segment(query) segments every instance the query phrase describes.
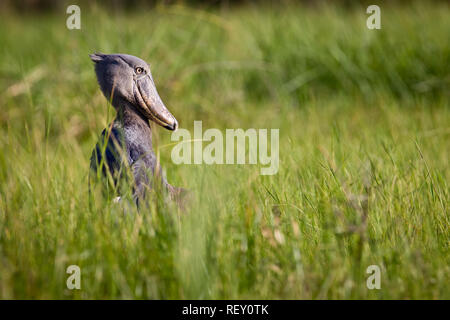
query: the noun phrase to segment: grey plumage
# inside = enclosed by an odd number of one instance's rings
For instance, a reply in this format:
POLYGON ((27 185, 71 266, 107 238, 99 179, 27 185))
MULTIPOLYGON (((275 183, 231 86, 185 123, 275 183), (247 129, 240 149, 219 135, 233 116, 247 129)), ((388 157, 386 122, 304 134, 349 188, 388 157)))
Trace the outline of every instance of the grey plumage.
POLYGON ((103 54, 97 53, 90 56, 95 65, 95 70, 100 88, 105 96, 112 104, 117 112, 117 116, 109 127, 103 130, 101 137, 94 150, 91 157, 91 169, 94 174, 101 170, 103 177, 110 175, 116 188, 120 192, 120 184, 127 172, 131 172, 134 181, 133 186, 133 195, 137 203, 144 198, 147 190, 154 187, 154 181, 160 181, 163 187, 168 190, 172 197, 176 198, 181 192, 182 188, 176 188, 168 184, 157 165, 157 160, 152 147, 152 130, 150 120, 170 130, 176 130, 178 126, 177 120, 167 109, 158 94, 148 64, 140 58, 124 54, 103 54))

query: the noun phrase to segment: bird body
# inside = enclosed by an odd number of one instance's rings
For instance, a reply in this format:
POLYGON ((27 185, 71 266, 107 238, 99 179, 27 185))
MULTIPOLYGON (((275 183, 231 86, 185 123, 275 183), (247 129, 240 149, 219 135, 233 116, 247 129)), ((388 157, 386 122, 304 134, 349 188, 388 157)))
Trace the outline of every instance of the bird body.
POLYGON ((160 183, 163 188, 168 190, 173 199, 181 192, 181 188, 177 188, 170 185, 163 176, 152 147, 152 125, 156 123, 170 130, 177 130, 178 124, 176 120, 163 104, 157 92, 148 64, 136 57, 128 55, 118 54, 107 55, 103 54, 94 54, 90 57, 95 63, 97 77, 101 90, 117 111, 117 116, 108 128, 104 129, 91 157, 91 170, 102 178, 111 181, 118 196, 120 196, 121 189, 130 185, 122 183, 130 174, 133 179, 133 196, 137 203, 143 199, 148 191, 155 187, 155 183, 160 183))

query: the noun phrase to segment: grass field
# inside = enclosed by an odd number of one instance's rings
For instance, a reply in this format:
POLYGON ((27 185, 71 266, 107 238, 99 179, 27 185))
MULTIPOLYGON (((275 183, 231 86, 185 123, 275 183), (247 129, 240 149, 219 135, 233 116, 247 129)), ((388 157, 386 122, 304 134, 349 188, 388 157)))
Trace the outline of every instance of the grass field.
POLYGON ((450 8, 447 4, 423 3, 408 7, 382 6, 382 30, 367 30, 365 7, 344 8, 268 7, 245 6, 229 10, 204 10, 175 6, 130 12, 106 11, 97 6, 81 7, 81 30, 67 30, 65 12, 39 15, 0 13, 0 269, 0 298, 79 299, 185 299, 243 299, 250 298, 273 299, 450 299, 449 247, 450 53, 450 8), (149 60, 160 95, 182 127, 192 130, 194 120, 203 120, 203 128, 280 128, 280 167, 277 175, 261 177, 258 165, 176 165, 171 162, 170 132, 158 127, 156 134, 158 155, 171 183, 192 190, 192 200, 186 213, 154 200, 147 212, 136 213, 133 207, 125 209, 132 214, 123 215, 124 207, 98 198, 93 207, 89 206, 87 185, 90 154, 101 131, 115 114, 99 90, 88 54, 96 51, 130 53, 149 60), (66 268, 73 264, 81 267, 81 290, 66 289, 66 268), (366 289, 366 267, 377 264, 381 269, 381 290, 366 289))

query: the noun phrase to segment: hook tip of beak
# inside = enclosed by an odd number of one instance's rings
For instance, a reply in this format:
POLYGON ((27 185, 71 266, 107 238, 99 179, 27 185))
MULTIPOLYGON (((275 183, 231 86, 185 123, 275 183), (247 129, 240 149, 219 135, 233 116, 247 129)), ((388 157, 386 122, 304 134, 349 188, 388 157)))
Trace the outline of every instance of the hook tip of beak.
POLYGON ((174 119, 173 130, 174 131, 176 131, 178 128, 178 123, 176 119, 174 119))

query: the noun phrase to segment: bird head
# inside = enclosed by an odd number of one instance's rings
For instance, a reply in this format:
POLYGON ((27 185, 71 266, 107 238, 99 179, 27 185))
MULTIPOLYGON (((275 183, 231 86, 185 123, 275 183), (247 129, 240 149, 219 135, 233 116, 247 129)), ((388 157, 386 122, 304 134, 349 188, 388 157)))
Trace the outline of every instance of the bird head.
POLYGON ((169 130, 176 130, 178 127, 178 122, 165 106, 158 93, 148 64, 141 59, 131 55, 123 54, 107 54, 95 53, 90 55, 91 60, 95 63, 95 69, 98 82, 103 93, 108 100, 117 108, 124 101, 131 104, 146 118, 156 123, 169 130))

